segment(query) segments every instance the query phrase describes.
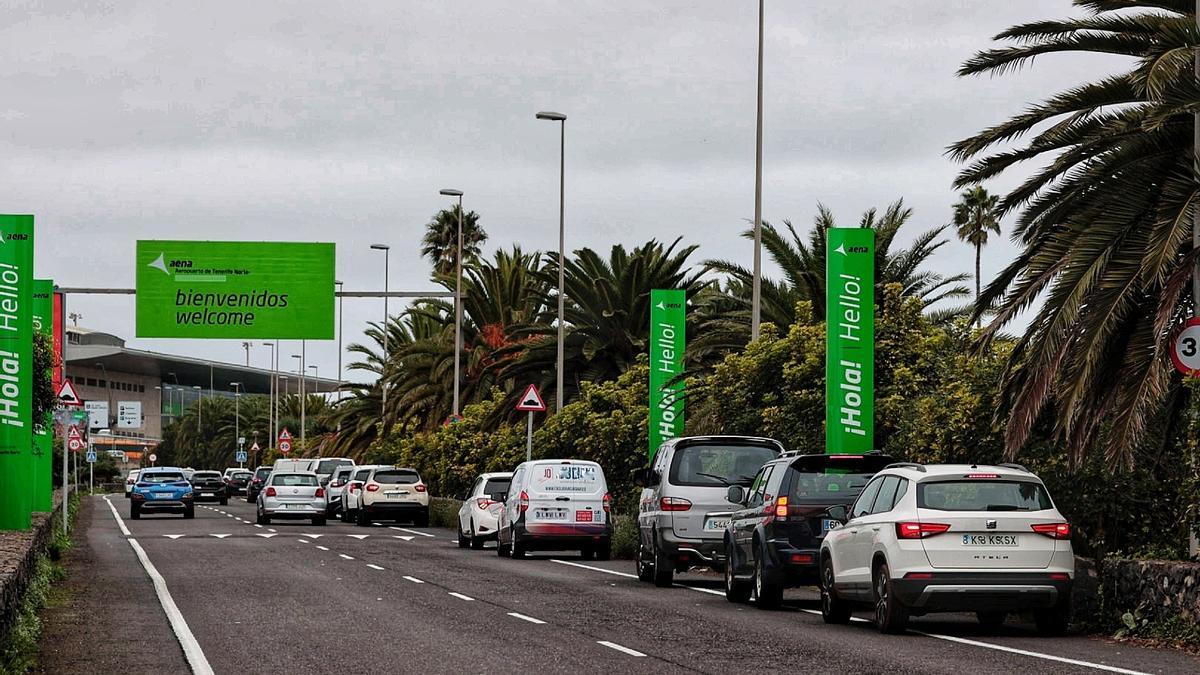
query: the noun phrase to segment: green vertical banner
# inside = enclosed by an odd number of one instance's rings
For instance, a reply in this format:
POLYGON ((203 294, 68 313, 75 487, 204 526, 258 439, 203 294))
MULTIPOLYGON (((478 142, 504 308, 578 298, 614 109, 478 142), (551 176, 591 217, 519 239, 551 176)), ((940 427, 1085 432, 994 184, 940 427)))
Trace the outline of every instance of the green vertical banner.
POLYGON ((32 364, 33 317, 32 304, 34 221, 33 215, 0 215, 0 530, 29 529, 31 523, 32 493, 32 364))
POLYGON ((874 230, 867 228, 832 228, 827 231, 827 279, 826 438, 826 454, 860 453, 874 450, 873 425, 874 399, 874 230))
POLYGON ((651 460, 662 443, 683 433, 684 427, 684 385, 682 381, 673 382, 683 371, 683 361, 686 339, 686 292, 682 290, 653 289, 651 293, 650 326, 649 425, 649 456, 651 460))
MULTIPOLYGON (((53 449, 53 416, 51 411, 47 411, 45 419, 35 423, 33 433, 33 481, 32 512, 49 512, 53 510, 53 493, 52 466, 54 454, 53 449)), ((33 283, 32 306, 34 331, 45 335, 48 339, 53 340, 54 323, 53 318, 54 292, 53 281, 35 279, 33 283)), ((34 373, 34 377, 51 378, 51 372, 34 373)))

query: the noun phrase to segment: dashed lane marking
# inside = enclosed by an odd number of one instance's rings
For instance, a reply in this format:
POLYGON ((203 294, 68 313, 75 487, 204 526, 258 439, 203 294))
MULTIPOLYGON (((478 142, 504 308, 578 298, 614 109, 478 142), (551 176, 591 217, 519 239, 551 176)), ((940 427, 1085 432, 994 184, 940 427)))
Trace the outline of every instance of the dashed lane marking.
POLYGON ((302 536, 311 537, 309 538, 316 539, 325 536, 321 534, 303 533, 302 532, 302 536))
POLYGON ((384 568, 380 566, 373 564, 367 564, 367 567, 377 570, 382 571, 384 571, 384 568))
POLYGON ((509 612, 508 615, 521 620, 526 621, 530 623, 537 624, 546 624, 546 622, 539 619, 515 612, 509 612))
POLYGON ((424 581, 414 577, 410 576, 403 576, 402 578, 409 581, 417 584, 421 584, 425 583, 424 581))
POLYGON ((184 534, 165 534, 161 536, 174 540, 185 536, 184 534))
POLYGON ((460 599, 466 601, 474 601, 474 598, 465 595, 460 593, 454 592, 448 592, 449 595, 460 599))
POLYGON ((604 573, 629 578, 638 578, 635 574, 621 572, 593 566, 560 559, 551 559, 551 562, 604 573))
POLYGON ((411 541, 416 538, 412 536, 393 535, 394 538, 399 539, 406 541, 411 541))
POLYGON ((298 542, 303 543, 310 543, 309 540, 303 539, 297 539, 298 542))
POLYGON ((328 551, 331 550, 327 547, 319 545, 317 545, 316 548, 323 551, 328 551))
POLYGON ((598 641, 597 644, 598 644, 635 657, 645 657, 646 654, 630 648, 608 641, 598 641))
POLYGON ((257 536, 264 538, 270 538, 276 536, 275 534, 270 534, 256 533, 256 537, 257 536))
POLYGON ((208 536, 214 537, 220 539, 222 539, 232 535, 225 533, 227 534, 211 534, 208 536))
POLYGON ((359 534, 350 534, 346 535, 346 536, 354 538, 361 540, 369 537, 371 535, 359 534))
POLYGON ((389 526, 391 529, 425 537, 433 538, 436 536, 429 533, 393 526, 389 526))
POLYGON ((347 560, 354 560, 354 558, 353 557, 346 554, 339 554, 340 557, 347 560))

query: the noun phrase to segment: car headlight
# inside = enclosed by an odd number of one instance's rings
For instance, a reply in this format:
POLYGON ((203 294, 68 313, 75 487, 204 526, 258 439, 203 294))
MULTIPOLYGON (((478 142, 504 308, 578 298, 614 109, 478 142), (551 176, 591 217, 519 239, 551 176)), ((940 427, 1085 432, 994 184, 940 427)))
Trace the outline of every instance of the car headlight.
POLYGON ((193 493, 191 492, 187 492, 183 494, 182 498, 185 499, 189 499, 193 498, 193 493))

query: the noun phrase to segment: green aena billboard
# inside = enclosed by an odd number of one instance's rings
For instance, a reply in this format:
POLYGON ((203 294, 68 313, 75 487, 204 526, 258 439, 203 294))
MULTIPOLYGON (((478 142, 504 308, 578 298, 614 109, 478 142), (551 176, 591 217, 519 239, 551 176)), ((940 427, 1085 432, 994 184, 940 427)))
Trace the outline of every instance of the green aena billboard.
POLYGON ((139 240, 136 253, 136 333, 139 338, 330 339, 334 338, 335 244, 329 243, 249 242, 139 240))

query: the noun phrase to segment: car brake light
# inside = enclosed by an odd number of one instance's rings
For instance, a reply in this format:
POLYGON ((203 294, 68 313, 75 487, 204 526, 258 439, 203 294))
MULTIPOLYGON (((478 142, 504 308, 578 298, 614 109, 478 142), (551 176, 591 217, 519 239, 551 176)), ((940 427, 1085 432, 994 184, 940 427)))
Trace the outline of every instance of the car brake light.
POLYGON ((369 492, 375 492, 380 489, 378 484, 374 483, 366 484, 365 489, 369 492))
POLYGON ((526 491, 521 491, 519 498, 519 512, 523 513, 527 511, 529 507, 529 497, 526 491))
POLYGON ((671 512, 686 511, 690 509, 693 504, 688 500, 683 498, 673 497, 661 497, 659 501, 661 510, 671 512))
POLYGON ((1067 573, 1051 573, 1049 576, 1050 579, 1054 581, 1069 581, 1071 576, 1067 573))
POLYGON ((998 479, 1000 474, 990 473, 972 473, 970 474, 966 474, 965 478, 972 479, 998 479))
POLYGON ((904 575, 904 579, 929 580, 933 579, 933 573, 925 572, 910 572, 904 575))
POLYGON ((1070 523, 1062 522, 1060 523, 1055 523, 1035 524, 1031 525, 1032 530, 1045 536, 1055 539, 1069 539, 1071 535, 1070 523))
POLYGON ((781 496, 777 498, 774 512, 775 518, 782 520, 786 520, 788 513, 788 496, 781 496))
POLYGON ((266 490, 265 495, 269 497, 273 497, 276 496, 276 490, 272 487, 268 487, 266 490))
POLYGON ((357 483, 352 483, 354 482, 347 484, 347 487, 348 491, 352 493, 353 492, 361 486, 357 483))
POLYGON ((790 558, 790 562, 796 564, 813 564, 814 559, 812 554, 792 554, 790 558))
POLYGON ((320 498, 325 496, 325 492, 323 488, 319 487, 318 487, 315 492, 314 496, 320 498))
POLYGON ((606 492, 603 498, 603 510, 607 513, 611 512, 611 498, 610 494, 606 492))
POLYGON ((480 498, 476 500, 477 507, 480 509, 487 509, 494 504, 498 503, 486 498, 480 498))
POLYGON ((897 536, 902 539, 920 539, 943 533, 950 529, 950 524, 915 522, 897 522, 896 527, 897 536))
POLYGON ((414 489, 418 492, 426 492, 426 487, 423 483, 419 483, 414 486, 414 489))

